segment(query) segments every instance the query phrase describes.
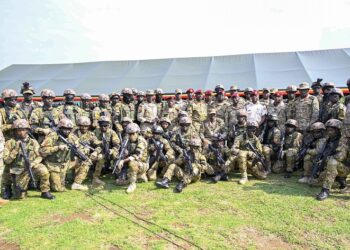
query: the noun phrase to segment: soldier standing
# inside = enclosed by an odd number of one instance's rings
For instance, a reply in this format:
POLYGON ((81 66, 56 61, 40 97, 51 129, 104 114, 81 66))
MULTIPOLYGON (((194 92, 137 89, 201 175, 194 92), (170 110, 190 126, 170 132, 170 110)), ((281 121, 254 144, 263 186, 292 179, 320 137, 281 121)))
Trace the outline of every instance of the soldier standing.
POLYGON ((288 85, 286 89, 287 95, 286 107, 285 109, 286 117, 287 121, 289 119, 294 119, 295 115, 295 106, 297 87, 294 85, 288 85))
POLYGON ((317 98, 313 96, 309 95, 309 84, 305 82, 304 82, 300 84, 298 89, 300 93, 300 95, 297 99, 295 103, 295 112, 294 110, 295 118, 293 119, 297 120, 299 125, 298 130, 302 132, 302 133, 306 133, 306 130, 310 125, 318 120, 319 108, 319 104, 317 98))
POLYGON ((153 102, 153 98, 154 94, 153 90, 147 90, 146 93, 146 102, 140 105, 137 111, 137 119, 140 123, 141 125, 141 129, 143 129, 146 127, 150 128, 156 123, 157 117, 157 105, 153 102))
POLYGON ((120 107, 120 120, 121 122, 122 118, 127 117, 134 121, 135 117, 135 108, 133 95, 132 90, 128 88, 124 88, 122 91, 123 99, 123 101, 120 107))
POLYGON ((313 95, 318 99, 320 107, 321 107, 323 98, 323 96, 321 92, 322 86, 322 81, 323 79, 318 78, 317 81, 312 83, 311 87, 313 91, 313 95))
POLYGON ((34 109, 31 114, 30 118, 30 122, 33 133, 37 136, 39 143, 42 143, 46 135, 52 132, 52 128, 56 127, 58 123, 60 115, 56 108, 51 107, 54 99, 55 99, 55 94, 52 90, 48 89, 44 89, 41 93, 42 103, 43 101, 43 106, 34 109))
POLYGON ((167 109, 167 102, 163 100, 163 93, 164 93, 162 89, 158 88, 155 91, 155 103, 157 107, 157 117, 161 117, 163 111, 167 109))
POLYGON ((266 107, 268 107, 271 103, 272 105, 273 101, 270 97, 270 90, 267 88, 263 88, 262 93, 262 98, 260 98, 259 102, 266 107))
POLYGON ((330 119, 337 119, 343 121, 345 118, 346 113, 346 109, 345 105, 340 102, 340 98, 344 97, 343 96, 343 93, 339 88, 334 88, 330 91, 329 96, 329 104, 327 108, 324 112, 321 118, 323 123, 327 122, 330 119))
MULTIPOLYGON (((3 183, 2 185, 3 180, 2 178, 4 170, 3 155, 3 153, 5 145, 5 139, 3 135, 2 130, 0 130, 0 194, 3 194, 4 190, 3 189, 3 183)), ((8 203, 8 200, 7 200, 0 198, 0 206, 4 205, 4 204, 8 203)))
POLYGON ((92 114, 93 106, 91 102, 92 98, 90 94, 86 93, 83 93, 80 97, 81 102, 82 116, 88 117, 92 122, 92 114))
POLYGON ((227 111, 229 105, 227 101, 225 101, 225 91, 221 90, 222 91, 219 91, 216 97, 216 100, 214 104, 214 107, 216 110, 217 117, 223 120, 225 120, 226 115, 227 111))
POLYGON ((267 106, 267 114, 270 115, 275 115, 278 117, 277 126, 279 130, 283 133, 284 133, 284 129, 286 120, 286 113, 285 108, 286 110, 286 105, 284 104, 283 99, 282 93, 278 92, 277 91, 274 95, 274 99, 273 103, 267 106))
POLYGON ((164 109, 161 117, 167 117, 170 121, 174 121, 177 118, 179 110, 177 106, 175 106, 175 102, 173 98, 171 97, 170 96, 167 100, 167 105, 166 109, 164 109))
POLYGON ((180 89, 176 89, 175 92, 175 101, 174 105, 178 111, 181 110, 185 111, 187 107, 187 103, 181 98, 182 92, 182 90, 180 89))
POLYGON ((108 95, 104 94, 100 94, 98 98, 99 102, 99 106, 95 107, 92 112, 92 128, 94 129, 98 127, 98 122, 101 116, 106 116, 110 118, 111 120, 112 116, 112 111, 110 106, 109 105, 110 99, 108 95))
POLYGON ((31 168, 33 176, 40 178, 40 183, 41 197, 45 199, 54 199, 54 196, 50 192, 49 177, 49 173, 46 167, 42 163, 41 165, 42 158, 39 153, 39 144, 35 139, 31 139, 28 135, 28 131, 30 128, 28 121, 24 119, 19 119, 13 122, 13 127, 15 130, 15 137, 7 141, 5 146, 4 155, 5 171, 6 175, 4 183, 5 187, 4 198, 8 200, 11 196, 11 187, 9 187, 12 180, 13 187, 12 190, 14 193, 14 199, 25 198, 27 194, 27 190, 30 178, 31 178, 29 170, 31 168))
POLYGON ((200 136, 205 145, 211 144, 210 143, 210 141, 215 134, 221 134, 225 139, 227 135, 227 133, 224 121, 221 119, 216 117, 216 110, 214 109, 210 109, 208 113, 209 116, 207 120, 202 123, 199 132, 200 132, 200 136))
POLYGON ((30 85, 29 83, 25 82, 24 84, 23 82, 23 86, 21 89, 21 93, 23 96, 23 100, 20 105, 20 107, 24 112, 26 115, 26 119, 29 119, 30 116, 33 110, 33 109, 37 108, 41 106, 40 103, 33 101, 33 96, 35 93, 34 89, 30 85))
POLYGON ((76 125, 78 119, 83 113, 82 109, 74 104, 74 99, 76 95, 76 92, 72 89, 66 89, 63 94, 65 98, 65 103, 62 105, 57 107, 58 112, 63 115, 59 118, 66 118, 72 121, 73 122, 73 126, 77 126, 76 125))
POLYGON ((15 90, 9 89, 5 89, 2 93, 2 97, 4 101, 4 107, 0 109, 2 131, 6 141, 7 140, 13 137, 12 129, 13 127, 13 122, 18 119, 26 119, 26 114, 18 107, 17 102, 17 94, 15 90))

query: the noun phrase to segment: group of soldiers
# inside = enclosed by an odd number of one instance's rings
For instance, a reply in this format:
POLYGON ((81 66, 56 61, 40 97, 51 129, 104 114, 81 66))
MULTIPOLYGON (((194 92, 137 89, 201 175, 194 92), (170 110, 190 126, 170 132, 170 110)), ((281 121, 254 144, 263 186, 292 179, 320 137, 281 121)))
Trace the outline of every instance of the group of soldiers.
MULTIPOLYGON (((138 181, 154 181, 158 188, 168 188, 173 179, 178 180, 174 191, 181 192, 186 186, 203 178, 207 178, 214 183, 229 180, 236 171, 240 174, 239 184, 246 184, 249 174, 258 179, 266 179, 270 173, 283 173, 284 179, 302 173, 298 182, 323 187, 316 198, 321 201, 327 198, 333 185, 338 185, 342 193, 349 192, 346 182, 350 169, 350 108, 346 108, 350 101, 350 96, 343 97, 343 92, 330 82, 322 83, 322 79, 318 79, 310 86, 305 81, 298 86, 290 85, 283 91, 264 88, 261 92, 247 87, 242 94, 234 84, 227 92, 223 85, 217 85, 214 90, 201 91, 190 88, 184 93, 178 88, 173 95, 165 95, 162 89, 139 91, 126 87, 120 93, 100 94, 96 104, 88 93, 80 95, 79 103, 75 102, 77 95, 73 89, 66 89, 63 94, 64 100, 60 103, 55 102, 56 94, 50 89, 41 90, 41 102, 32 101, 35 91, 29 83, 24 83, 21 89, 23 99, 20 103, 15 89, 6 89, 2 91, 3 106, 0 110, 0 152, 1 204, 6 204, 10 198, 17 199, 26 197, 28 188, 40 189, 42 198, 55 199, 51 192, 63 192, 69 184, 72 190, 89 190, 87 184, 91 180, 91 188, 102 189, 106 186, 101 175, 115 175, 116 185, 127 185, 126 193, 134 192, 138 181)), ((350 78, 346 84, 350 90, 350 78)))

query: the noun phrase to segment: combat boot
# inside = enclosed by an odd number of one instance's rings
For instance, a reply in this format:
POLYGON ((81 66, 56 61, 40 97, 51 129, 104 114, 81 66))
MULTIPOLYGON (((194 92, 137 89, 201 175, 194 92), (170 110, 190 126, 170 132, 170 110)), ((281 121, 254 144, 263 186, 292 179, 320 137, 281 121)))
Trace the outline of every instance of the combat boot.
POLYGON ((169 188, 169 179, 165 177, 160 181, 156 182, 156 186, 160 188, 165 188, 165 189, 169 188))
POLYGON ((3 193, 3 197, 2 198, 6 200, 9 200, 12 196, 12 189, 10 185, 8 186, 6 186, 3 193))
POLYGON ((346 177, 336 177, 336 180, 339 184, 340 185, 339 188, 341 192, 343 191, 347 188, 346 177))
POLYGON ((136 189, 136 184, 134 181, 132 184, 131 182, 126 191, 126 193, 131 193, 135 191, 136 189))
POLYGON ((214 183, 216 183, 221 180, 222 176, 222 173, 216 173, 216 174, 212 179, 214 183))
POLYGON ((74 182, 71 187, 72 190, 78 190, 87 191, 88 189, 89 188, 85 185, 79 184, 74 182))
POLYGON ((181 181, 181 182, 178 183, 175 188, 178 193, 181 193, 186 186, 186 184, 185 183, 181 181))
POLYGON ((225 172, 221 177, 221 181, 229 181, 229 178, 227 174, 225 172))
POLYGON ((243 173, 241 178, 238 183, 242 185, 244 185, 248 180, 247 173, 243 173))
POLYGON ((41 194, 41 198, 45 199, 49 199, 50 200, 55 199, 55 195, 54 197, 50 192, 42 192, 41 194))
POLYGON ((284 176, 284 178, 291 178, 292 176, 292 172, 288 171, 287 171, 284 176))
POLYGON ((147 183, 148 181, 148 179, 146 173, 145 173, 141 175, 140 174, 139 178, 141 181, 147 183))
POLYGON ((325 188, 322 188, 321 192, 316 196, 316 199, 320 201, 325 200, 327 197, 328 199, 329 193, 329 189, 325 188))
POLYGON ((303 177, 298 180, 299 184, 300 183, 304 184, 309 183, 309 178, 306 176, 303 177))
POLYGON ((105 182, 104 182, 100 179, 98 177, 94 177, 92 183, 93 186, 104 186, 105 184, 105 182))

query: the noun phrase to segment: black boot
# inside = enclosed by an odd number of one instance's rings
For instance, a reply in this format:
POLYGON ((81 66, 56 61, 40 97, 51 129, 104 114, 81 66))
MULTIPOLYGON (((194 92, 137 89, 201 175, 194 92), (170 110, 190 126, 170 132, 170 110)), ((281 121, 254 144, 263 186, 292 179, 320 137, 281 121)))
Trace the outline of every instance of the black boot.
POLYGON ((186 184, 182 182, 179 182, 176 186, 175 188, 177 192, 181 193, 186 186, 186 184))
POLYGON ((316 196, 316 199, 320 201, 325 200, 327 197, 328 199, 329 193, 329 189, 325 188, 322 188, 321 192, 316 196))
POLYGON ((340 186, 339 185, 340 190, 345 189, 347 187, 346 178, 347 177, 336 177, 336 181, 338 182, 340 186))
POLYGON ((41 194, 41 198, 45 199, 49 199, 50 200, 55 199, 55 195, 54 197, 50 192, 42 192, 41 194))
POLYGON ((212 179, 213 182, 216 183, 221 180, 222 176, 222 173, 216 173, 216 174, 212 179))
POLYGON ((160 181, 156 182, 156 186, 160 188, 165 188, 165 189, 169 188, 169 179, 165 177, 160 181))
POLYGON ((291 178, 292 174, 292 172, 288 171, 287 171, 284 176, 284 178, 291 178))
POLYGON ((227 174, 225 172, 221 177, 221 181, 229 181, 229 178, 227 174))
POLYGON ((11 185, 7 186, 6 186, 3 193, 3 197, 2 198, 6 200, 9 200, 12 196, 12 190, 11 185))

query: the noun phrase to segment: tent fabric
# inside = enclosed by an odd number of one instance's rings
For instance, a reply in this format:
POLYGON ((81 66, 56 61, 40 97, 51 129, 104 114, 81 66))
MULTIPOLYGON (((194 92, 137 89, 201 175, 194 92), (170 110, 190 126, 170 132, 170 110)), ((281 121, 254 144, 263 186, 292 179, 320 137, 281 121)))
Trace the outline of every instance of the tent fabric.
POLYGON ((253 54, 224 56, 204 57, 127 61, 114 61, 62 64, 18 64, 12 65, 0 71, 0 87, 5 88, 19 89, 21 84, 26 81, 31 83, 37 89, 51 88, 60 96, 66 88, 73 88, 79 93, 87 92, 92 94, 109 93, 113 91, 120 91, 125 87, 133 87, 144 90, 149 89, 162 88, 165 92, 172 93, 177 87, 185 90, 189 88, 200 89, 212 89, 218 84, 224 84, 228 89, 232 84, 237 85, 242 89, 249 87, 260 89, 264 87, 282 89, 291 84, 298 84, 303 81, 312 82, 321 77, 326 81, 334 82, 338 86, 344 86, 350 75, 350 48, 329 50, 294 52, 253 54))

